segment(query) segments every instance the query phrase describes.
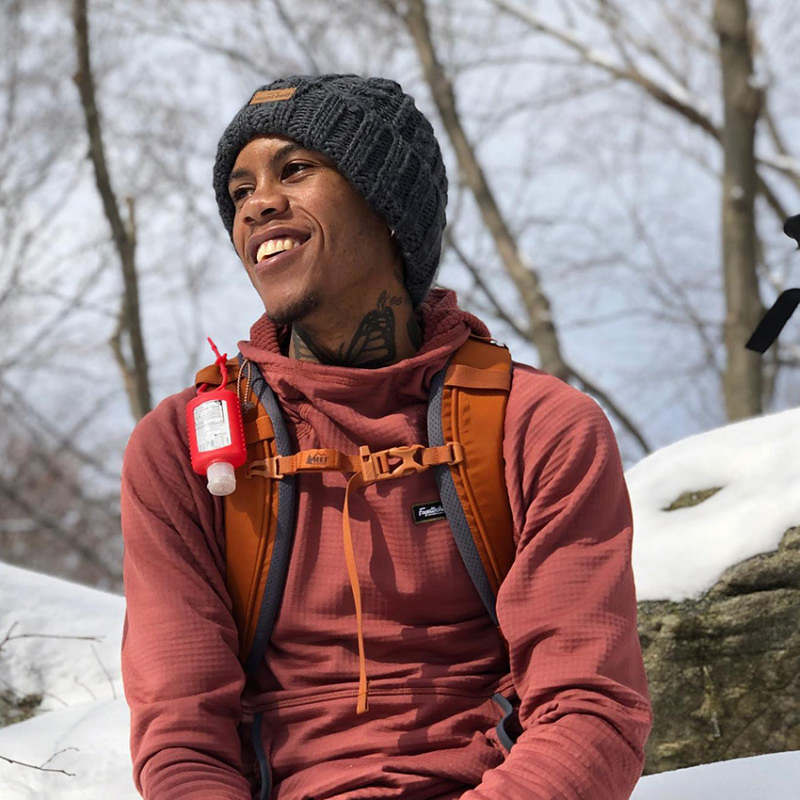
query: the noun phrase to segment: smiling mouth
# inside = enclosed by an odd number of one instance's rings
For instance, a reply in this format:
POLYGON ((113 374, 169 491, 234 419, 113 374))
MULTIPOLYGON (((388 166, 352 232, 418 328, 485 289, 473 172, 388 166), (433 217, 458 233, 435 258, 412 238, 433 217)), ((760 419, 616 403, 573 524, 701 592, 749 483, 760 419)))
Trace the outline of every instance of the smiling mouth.
POLYGON ((307 240, 301 241, 291 237, 269 239, 261 244, 258 249, 255 258, 256 264, 260 264, 273 258, 281 254, 302 246, 307 240))

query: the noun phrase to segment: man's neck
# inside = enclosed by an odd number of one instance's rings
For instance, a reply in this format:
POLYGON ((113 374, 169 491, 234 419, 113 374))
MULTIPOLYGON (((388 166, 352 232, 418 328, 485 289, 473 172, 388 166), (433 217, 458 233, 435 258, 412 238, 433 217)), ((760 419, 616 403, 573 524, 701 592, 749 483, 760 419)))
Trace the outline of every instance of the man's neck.
POLYGON ((382 291, 375 306, 370 310, 347 331, 328 334, 318 332, 300 322, 293 323, 289 352, 289 357, 330 365, 367 368, 377 368, 390 365, 413 355, 422 343, 422 332, 407 293, 403 295, 382 291))

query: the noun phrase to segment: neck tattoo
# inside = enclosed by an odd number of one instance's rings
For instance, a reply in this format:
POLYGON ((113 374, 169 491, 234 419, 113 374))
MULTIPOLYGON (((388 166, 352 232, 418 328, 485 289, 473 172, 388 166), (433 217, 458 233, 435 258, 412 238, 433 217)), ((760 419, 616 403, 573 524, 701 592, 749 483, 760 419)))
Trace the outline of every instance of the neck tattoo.
MULTIPOLYGON (((393 307, 403 305, 403 297, 391 296, 384 290, 378 300, 377 307, 366 314, 360 322, 349 344, 341 343, 337 349, 331 349, 320 343, 301 325, 296 323, 292 329, 292 345, 294 357, 300 360, 308 360, 330 365, 366 368, 376 368, 395 363, 397 351, 395 315, 393 307)), ((411 322, 408 328, 409 339, 414 342, 411 336, 411 322)), ((417 333, 417 340, 422 338, 417 333)), ((419 327, 415 320, 417 331, 419 327)))

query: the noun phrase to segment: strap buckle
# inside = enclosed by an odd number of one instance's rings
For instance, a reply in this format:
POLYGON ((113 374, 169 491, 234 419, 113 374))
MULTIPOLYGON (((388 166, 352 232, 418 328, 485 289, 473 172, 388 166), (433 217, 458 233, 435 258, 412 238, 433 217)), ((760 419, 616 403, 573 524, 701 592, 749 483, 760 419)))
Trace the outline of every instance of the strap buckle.
POLYGON ((286 475, 281 471, 280 464, 281 456, 274 456, 261 460, 257 460, 248 464, 246 473, 248 478, 255 477, 261 477, 269 479, 282 479, 286 475))
POLYGON ((415 458, 425 448, 420 444, 395 447, 372 453, 366 445, 359 447, 359 457, 363 479, 367 483, 418 473, 426 470, 429 466, 422 463, 415 458), (396 459, 400 459, 400 463, 391 463, 396 459))
POLYGON ((462 443, 455 441, 450 441, 445 443, 444 447, 448 450, 449 458, 444 463, 450 466, 464 462, 464 453, 462 443))

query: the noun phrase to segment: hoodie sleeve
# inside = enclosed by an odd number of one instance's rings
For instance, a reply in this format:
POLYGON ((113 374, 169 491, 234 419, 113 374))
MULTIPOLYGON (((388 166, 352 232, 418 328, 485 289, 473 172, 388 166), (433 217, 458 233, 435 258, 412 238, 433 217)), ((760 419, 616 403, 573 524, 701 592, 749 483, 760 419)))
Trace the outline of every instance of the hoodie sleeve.
POLYGON ((135 786, 146 800, 218 798, 225 800, 250 800, 249 785, 242 772, 241 742, 238 733, 244 675, 237 657, 237 634, 224 581, 224 553, 220 504, 207 492, 204 479, 191 471, 183 412, 194 391, 188 390, 165 400, 136 426, 126 450, 122 474, 121 507, 124 548, 124 580, 127 605, 122 644, 122 674, 131 716, 130 742, 135 786))
POLYGON ((519 716, 523 731, 502 764, 484 773, 480 785, 461 796, 463 800, 626 800, 643 769, 645 743, 651 724, 650 706, 636 625, 636 603, 631 561, 632 516, 616 441, 605 415, 593 400, 564 383, 530 368, 516 367, 507 415, 504 453, 509 494, 519 536, 515 561, 497 595, 499 626, 509 645, 511 672, 520 701, 519 716))

